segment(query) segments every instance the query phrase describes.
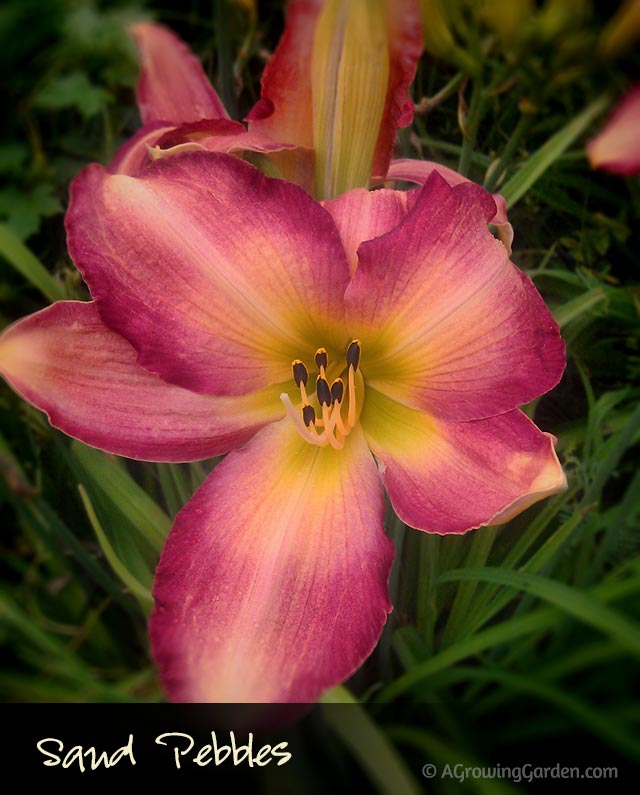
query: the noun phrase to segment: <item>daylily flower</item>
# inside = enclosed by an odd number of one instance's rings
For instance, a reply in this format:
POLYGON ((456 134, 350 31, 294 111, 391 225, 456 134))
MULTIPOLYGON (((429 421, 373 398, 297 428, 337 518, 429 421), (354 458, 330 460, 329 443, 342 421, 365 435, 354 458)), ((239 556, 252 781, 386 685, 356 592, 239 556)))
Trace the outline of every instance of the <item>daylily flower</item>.
POLYGON ((556 385, 564 368, 564 347, 556 324, 528 277, 509 262, 506 250, 486 229, 497 208, 492 197, 470 182, 452 188, 435 172, 418 191, 354 190, 321 205, 293 183, 268 178, 241 160, 224 154, 190 153, 160 161, 136 179, 91 165, 74 180, 67 224, 69 249, 93 296, 93 302, 62 302, 18 322, 0 337, 0 372, 23 397, 47 413, 53 425, 91 445, 140 460, 189 461, 230 452, 176 518, 157 569, 150 632, 153 655, 169 698, 179 701, 309 702, 353 673, 374 648, 391 607, 386 588, 394 550, 383 529, 383 486, 398 516, 415 529, 442 534, 503 522, 566 484, 552 440, 517 409, 556 385))
MULTIPOLYGON (((288 6, 286 27, 280 42, 262 77, 262 96, 248 116, 248 128, 231 120, 196 58, 176 35, 161 25, 145 22, 131 28, 141 56, 142 71, 137 90, 137 102, 145 126, 121 148, 109 167, 111 172, 138 175, 155 159, 200 150, 235 153, 244 156, 253 151, 266 155, 279 174, 319 197, 336 196, 350 188, 400 180, 422 184, 434 169, 452 186, 468 180, 453 170, 432 162, 406 159, 391 160, 397 129, 412 123, 414 107, 408 92, 422 48, 419 4, 414 0, 377 0, 371 5, 352 0, 293 0, 288 6), (384 53, 385 68, 378 62, 384 53)), ((492 222, 510 253, 513 234, 502 195, 494 194, 497 210, 492 222)))
POLYGON ((173 33, 154 23, 139 23, 131 28, 141 56, 142 72, 136 96, 145 126, 117 155, 111 170, 134 175, 148 163, 148 148, 156 158, 201 148, 211 151, 267 153, 278 175, 300 184, 320 198, 337 195, 353 187, 368 187, 371 174, 386 174, 398 126, 407 126, 413 118, 413 105, 408 92, 423 45, 418 0, 293 0, 287 7, 287 25, 279 45, 263 75, 261 99, 248 116, 249 130, 231 120, 196 59, 173 33))
POLYGON ((636 83, 618 103, 601 131, 587 143, 586 150, 589 161, 592 167, 623 176, 630 176, 640 173, 640 83, 636 83))
POLYGON ((194 149, 243 154, 249 152, 265 153, 296 148, 293 144, 275 141, 257 132, 249 132, 241 123, 231 120, 220 98, 206 76, 198 60, 178 37, 165 27, 151 22, 141 22, 132 26, 130 30, 140 53, 142 69, 136 92, 137 103, 144 126, 119 149, 109 166, 110 172, 135 175, 145 170, 155 158, 194 149))

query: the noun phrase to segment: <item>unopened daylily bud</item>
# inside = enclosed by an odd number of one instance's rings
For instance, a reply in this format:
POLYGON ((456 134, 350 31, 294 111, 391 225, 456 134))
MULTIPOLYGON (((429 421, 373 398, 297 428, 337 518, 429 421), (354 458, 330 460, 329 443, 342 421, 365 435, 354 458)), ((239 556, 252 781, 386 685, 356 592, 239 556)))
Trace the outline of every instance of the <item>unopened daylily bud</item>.
POLYGON ((601 34, 598 44, 599 51, 606 57, 615 57, 629 49, 632 44, 640 39, 640 3, 636 0, 626 0, 617 10, 613 16, 608 22, 601 34))
POLYGON ((389 75, 389 57, 387 36, 387 3, 383 0, 328 0, 319 17, 314 38, 311 67, 314 148, 316 152, 316 196, 321 199, 337 196, 352 188, 368 186, 379 131, 385 105, 389 75))
POLYGON ((420 0, 421 11, 423 16, 423 33, 425 50, 436 57, 446 59, 455 48, 455 42, 446 16, 442 4, 442 0, 420 0))
POLYGON ((539 35, 545 40, 553 40, 565 31, 578 31, 590 14, 591 4, 586 0, 547 0, 539 14, 537 24, 539 35))
POLYGON ((480 16, 487 26, 496 33, 502 43, 506 45, 512 44, 516 40, 527 21, 533 15, 535 4, 532 0, 483 0, 479 10, 480 16))
POLYGON ((420 8, 423 24, 423 38, 425 51, 436 57, 454 64, 466 74, 474 74, 478 66, 470 54, 456 42, 456 21, 459 21, 463 9, 459 0, 420 0, 420 8))

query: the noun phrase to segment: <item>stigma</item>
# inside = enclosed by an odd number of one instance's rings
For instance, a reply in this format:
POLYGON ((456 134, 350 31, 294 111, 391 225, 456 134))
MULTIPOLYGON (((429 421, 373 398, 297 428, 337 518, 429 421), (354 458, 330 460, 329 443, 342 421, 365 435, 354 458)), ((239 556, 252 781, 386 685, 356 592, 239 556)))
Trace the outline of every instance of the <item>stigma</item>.
POLYGON ((295 385, 300 390, 301 408, 296 408, 288 394, 284 393, 280 396, 289 417, 302 437, 311 444, 321 447, 331 446, 335 449, 342 449, 346 438, 357 423, 356 375, 359 369, 361 350, 361 342, 356 339, 351 342, 347 348, 343 367, 338 376, 330 381, 327 375, 329 367, 329 357, 325 348, 318 348, 314 357, 317 373, 314 390, 310 395, 307 390, 309 383, 309 372, 305 364, 298 358, 292 362, 292 374, 295 385))

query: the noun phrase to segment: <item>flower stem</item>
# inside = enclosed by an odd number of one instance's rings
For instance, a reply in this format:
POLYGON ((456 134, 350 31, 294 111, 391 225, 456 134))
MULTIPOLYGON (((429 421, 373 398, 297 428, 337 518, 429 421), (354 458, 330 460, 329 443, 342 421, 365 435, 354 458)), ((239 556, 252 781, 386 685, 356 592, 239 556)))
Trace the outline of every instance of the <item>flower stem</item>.
POLYGON ((465 133, 458 166, 458 172, 464 176, 468 176, 470 167, 472 154, 475 147, 479 125, 484 115, 486 104, 486 96, 482 85, 479 79, 475 79, 473 83, 469 112, 467 117, 465 133))
POLYGON ((417 107, 418 112, 429 112, 446 100, 456 92, 465 78, 465 74, 459 71, 452 79, 448 81, 446 85, 431 97, 424 97, 420 102, 417 107))
POLYGON ((491 169, 487 171, 483 187, 490 192, 494 191, 511 162, 513 156, 523 136, 529 129, 533 120, 532 114, 522 114, 502 153, 497 162, 491 169))
POLYGON ((237 118, 237 105, 235 89, 235 82, 232 53, 232 33, 230 27, 230 14, 227 0, 216 0, 215 7, 216 39, 216 48, 218 60, 218 72, 220 84, 220 93, 223 104, 232 118, 237 118))

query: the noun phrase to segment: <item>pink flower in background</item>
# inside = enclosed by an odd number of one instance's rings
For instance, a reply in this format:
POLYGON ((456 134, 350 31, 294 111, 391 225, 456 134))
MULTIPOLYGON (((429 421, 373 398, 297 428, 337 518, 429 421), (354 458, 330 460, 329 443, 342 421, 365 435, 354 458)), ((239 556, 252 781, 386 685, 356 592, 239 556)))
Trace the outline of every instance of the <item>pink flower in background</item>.
POLYGON ((339 194, 352 187, 367 187, 372 173, 386 174, 398 127, 412 123, 413 105, 408 92, 422 49, 422 31, 418 0, 376 0, 370 3, 346 3, 341 0, 294 0, 287 5, 287 23, 282 39, 264 73, 262 97, 248 116, 248 130, 240 123, 231 120, 193 53, 171 31, 154 23, 142 22, 131 27, 143 66, 136 96, 144 127, 119 151, 109 169, 134 175, 150 164, 149 149, 156 158, 199 149, 237 153, 258 152, 269 156, 272 170, 320 197, 339 194))
POLYGON ((354 190, 320 204, 293 183, 271 179, 229 155, 198 152, 160 160, 136 178, 91 165, 75 179, 67 219, 69 249, 93 296, 93 302, 62 302, 18 322, 0 337, 0 370, 17 392, 48 414, 53 425, 89 444, 137 459, 186 462, 229 452, 177 517, 157 569, 150 629, 153 654, 167 695, 176 701, 307 702, 349 677, 374 648, 391 607, 386 589, 394 548, 383 530, 384 489, 401 520, 428 533, 456 533, 506 520, 566 484, 552 441, 517 408, 557 385, 564 367, 564 347, 557 326, 530 280, 509 261, 506 249, 486 229, 497 210, 493 197, 471 182, 451 187, 437 172, 420 189, 407 192, 354 190))
POLYGON ((618 103, 601 131, 587 143, 586 149, 588 158, 592 167, 624 176, 630 176, 640 173, 640 84, 635 84, 618 103))
POLYGON ((196 122, 205 119, 229 119, 229 115, 217 93, 206 76, 199 61, 176 35, 161 25, 151 22, 140 22, 133 25, 130 30, 140 54, 141 72, 136 91, 136 98, 143 125, 161 121, 172 121, 182 123, 196 122))
POLYGON ((143 127, 119 149, 109 166, 109 172, 136 175, 149 167, 155 159, 170 152, 174 154, 195 149, 243 155, 247 152, 267 153, 285 149, 295 149, 294 145, 275 141, 259 133, 249 133, 241 123, 231 120, 218 95, 206 76, 198 60, 178 37, 165 27, 151 22, 141 22, 132 26, 131 30, 140 54, 142 68, 136 94, 143 127))
MULTIPOLYGON (((152 159, 200 150, 234 153, 241 157, 252 151, 266 155, 278 174, 300 185, 317 197, 334 196, 349 188, 384 182, 405 181, 423 184, 434 169, 452 186, 468 181, 451 169, 426 160, 391 160, 397 129, 412 123, 414 107, 408 92, 422 48, 420 12, 415 0, 377 0, 377 7, 384 20, 383 30, 362 32, 371 16, 369 8, 364 15, 345 15, 341 22, 329 16, 322 28, 323 14, 345 5, 324 0, 295 0, 289 4, 285 32, 262 78, 262 96, 247 118, 249 128, 231 120, 196 58, 176 35, 157 23, 139 23, 131 29, 141 56, 142 72, 137 91, 138 106, 145 126, 120 149, 109 168, 114 173, 136 174, 149 167, 152 159), (386 70, 372 62, 372 51, 376 53, 386 52, 386 70), (378 81, 371 78, 378 68, 378 81)), ((503 197, 494 193, 497 209, 492 221, 510 254, 513 234, 503 197)))

